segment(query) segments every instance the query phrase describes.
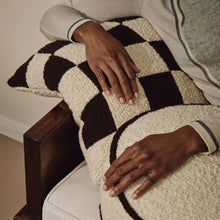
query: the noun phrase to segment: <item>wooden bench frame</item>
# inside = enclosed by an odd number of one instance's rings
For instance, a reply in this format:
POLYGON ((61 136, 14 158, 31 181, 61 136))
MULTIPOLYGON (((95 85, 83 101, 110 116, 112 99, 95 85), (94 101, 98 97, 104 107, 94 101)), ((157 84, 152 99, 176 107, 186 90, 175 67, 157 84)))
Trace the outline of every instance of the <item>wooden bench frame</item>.
POLYGON ((26 205, 18 212, 14 218, 14 220, 42 220, 42 208, 44 200, 47 195, 54 186, 79 164, 84 160, 82 153, 79 146, 78 137, 78 128, 73 119, 72 114, 67 105, 62 101, 49 112, 24 134, 24 144, 25 164, 26 186, 26 205))

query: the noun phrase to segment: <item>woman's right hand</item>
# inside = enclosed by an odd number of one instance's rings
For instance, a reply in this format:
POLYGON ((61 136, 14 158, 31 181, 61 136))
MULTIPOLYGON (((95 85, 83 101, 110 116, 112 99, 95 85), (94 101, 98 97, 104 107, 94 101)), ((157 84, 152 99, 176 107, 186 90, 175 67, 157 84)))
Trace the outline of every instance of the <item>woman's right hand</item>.
POLYGON ((127 103, 132 105, 134 102, 134 98, 138 98, 139 94, 137 85, 135 77, 135 73, 141 72, 140 71, 132 60, 123 46, 120 42, 107 32, 103 28, 102 26, 95 22, 89 21, 80 26, 74 31, 73 36, 74 40, 85 44, 86 48, 86 54, 88 63, 90 67, 98 79, 99 83, 103 90, 107 95, 111 95, 111 91, 106 82, 104 75, 108 78, 109 82, 116 97, 121 104, 127 103))

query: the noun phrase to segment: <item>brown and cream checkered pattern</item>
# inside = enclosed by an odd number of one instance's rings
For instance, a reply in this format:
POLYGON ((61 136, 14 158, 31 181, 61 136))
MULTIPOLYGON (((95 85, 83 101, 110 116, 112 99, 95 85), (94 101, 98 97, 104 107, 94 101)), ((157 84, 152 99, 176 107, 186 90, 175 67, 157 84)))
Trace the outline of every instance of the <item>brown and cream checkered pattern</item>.
POLYGON ((63 97, 68 104, 73 113, 74 118, 80 128, 79 136, 82 149, 89 167, 91 177, 94 183, 99 183, 103 163, 110 147, 111 140, 117 129, 129 120, 142 113, 148 111, 154 111, 169 106, 185 104, 202 104, 206 102, 200 90, 196 87, 192 81, 179 67, 166 45, 146 19, 139 17, 130 17, 128 18, 121 18, 106 22, 102 24, 107 31, 121 42, 129 54, 141 71, 136 77, 140 95, 139 99, 135 100, 135 104, 131 106, 126 104, 122 105, 117 102, 114 96, 106 96, 103 92, 95 76, 86 61, 85 48, 83 44, 64 41, 56 41, 49 44, 41 49, 19 68, 12 78, 8 81, 9 85, 19 90, 28 91, 43 95, 63 97))

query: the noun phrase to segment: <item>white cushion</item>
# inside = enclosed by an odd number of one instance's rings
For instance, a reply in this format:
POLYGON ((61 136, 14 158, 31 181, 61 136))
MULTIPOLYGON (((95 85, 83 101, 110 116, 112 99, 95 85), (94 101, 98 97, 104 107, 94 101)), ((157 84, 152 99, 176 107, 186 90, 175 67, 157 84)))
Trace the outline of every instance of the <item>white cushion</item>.
POLYGON ((44 202, 43 209, 43 220, 77 220, 95 220, 99 219, 99 199, 98 186, 93 185, 90 180, 86 163, 84 161, 76 168, 66 177, 53 188, 46 198, 44 202))

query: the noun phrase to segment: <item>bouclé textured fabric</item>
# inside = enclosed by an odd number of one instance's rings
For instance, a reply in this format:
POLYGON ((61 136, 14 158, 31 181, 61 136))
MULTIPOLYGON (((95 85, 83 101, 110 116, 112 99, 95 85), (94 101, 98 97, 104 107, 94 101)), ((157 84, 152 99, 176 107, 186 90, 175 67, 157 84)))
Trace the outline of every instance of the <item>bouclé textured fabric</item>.
POLYGON ((181 70, 164 42, 146 19, 139 17, 131 17, 127 18, 119 18, 102 24, 105 29, 121 42, 133 60, 142 71, 137 74, 136 78, 140 96, 132 106, 125 104, 123 105, 119 104, 114 95, 106 96, 103 92, 95 76, 89 67, 86 58, 84 45, 79 43, 73 43, 66 41, 56 41, 47 45, 41 49, 26 62, 15 74, 8 83, 16 89, 49 95, 57 95, 62 96, 72 111, 74 119, 80 128, 79 133, 80 144, 89 168, 89 172, 92 180, 95 184, 99 184, 101 179, 103 165, 107 156, 113 136, 122 125, 135 116, 147 111, 154 111, 168 106, 192 104, 207 104, 202 92, 196 87, 191 79, 181 70))
MULTIPOLYGON (((143 183, 146 177, 142 177, 134 183, 123 193, 118 196, 113 198, 109 196, 109 192, 103 191, 103 182, 100 187, 101 207, 102 219, 107 220, 117 219, 126 220, 132 219, 139 220, 146 220, 150 219, 157 220, 174 220, 179 219, 184 220, 191 219, 195 220, 208 219, 220 219, 220 212, 219 208, 220 198, 219 186, 220 182, 220 151, 211 156, 202 154, 193 156, 180 168, 166 178, 161 180, 156 184, 140 198, 136 201, 131 198, 132 193, 143 183)), ((116 158, 122 153, 125 148, 151 134, 171 132, 178 128, 183 126, 193 120, 197 120, 204 117, 220 112, 220 108, 209 105, 182 105, 178 106, 169 107, 149 113, 144 113, 132 119, 119 128, 113 138, 107 160, 105 161, 103 172, 105 172, 113 161, 116 158)))

